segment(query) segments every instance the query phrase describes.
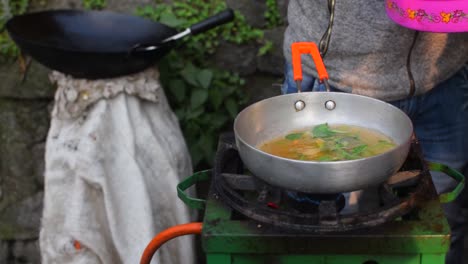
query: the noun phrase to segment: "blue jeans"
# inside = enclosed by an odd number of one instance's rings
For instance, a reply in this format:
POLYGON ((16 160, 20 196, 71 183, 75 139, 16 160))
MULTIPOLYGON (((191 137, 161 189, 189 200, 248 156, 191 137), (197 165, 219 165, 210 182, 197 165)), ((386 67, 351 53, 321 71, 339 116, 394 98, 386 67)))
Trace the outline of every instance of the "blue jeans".
MULTIPOLYGON (((438 85, 426 94, 396 101, 388 102, 404 111, 412 120, 414 127, 415 133, 420 143, 426 160, 443 163, 463 173, 467 178, 468 174, 468 66, 466 66, 456 74, 444 82, 438 85)), ((443 206, 452 231, 451 246, 446 258, 446 264, 463 264, 464 236, 466 231, 468 220, 468 186, 455 201, 443 206)), ((436 172, 432 172, 432 178, 438 192, 442 193, 452 190, 457 183, 447 176, 436 172)), ((297 89, 294 81, 290 64, 286 64, 285 73, 285 80, 281 93, 296 93, 297 89)), ((325 91, 324 85, 319 83, 313 76, 303 75, 302 91, 325 91)), ((335 87, 330 90, 339 91, 335 87)))

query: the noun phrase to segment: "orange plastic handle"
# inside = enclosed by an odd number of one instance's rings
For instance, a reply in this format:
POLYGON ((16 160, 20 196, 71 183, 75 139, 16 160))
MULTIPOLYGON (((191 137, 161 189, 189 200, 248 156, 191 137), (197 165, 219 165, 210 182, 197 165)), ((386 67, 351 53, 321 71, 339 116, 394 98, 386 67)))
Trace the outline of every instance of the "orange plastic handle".
POLYGON ((314 42, 296 42, 291 44, 292 55, 293 75, 295 81, 302 81, 302 75, 301 54, 310 54, 315 64, 319 78, 321 82, 328 78, 328 74, 317 46, 314 42))
POLYGON ((149 264, 153 256, 158 249, 166 242, 176 237, 189 234, 201 234, 202 230, 202 222, 194 222, 192 223, 182 224, 171 227, 161 232, 152 239, 145 249, 140 260, 140 264, 149 264))

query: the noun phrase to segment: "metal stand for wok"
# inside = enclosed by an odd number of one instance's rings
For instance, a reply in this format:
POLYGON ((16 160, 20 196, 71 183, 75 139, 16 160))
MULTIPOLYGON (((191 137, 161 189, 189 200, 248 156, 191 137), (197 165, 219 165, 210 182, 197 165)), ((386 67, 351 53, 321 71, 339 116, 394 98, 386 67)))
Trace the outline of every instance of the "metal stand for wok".
POLYGON ((416 264, 443 263, 450 244, 450 232, 427 168, 423 161, 417 141, 413 142, 409 157, 402 169, 402 173, 419 171, 419 175, 410 180, 396 184, 385 184, 380 187, 380 208, 362 211, 349 215, 341 213, 334 200, 322 200, 323 205, 311 211, 301 212, 286 203, 284 192, 276 193, 274 187, 267 187, 243 170, 241 161, 237 156, 232 139, 228 136, 221 136, 216 163, 213 170, 200 172, 195 175, 198 179, 211 179, 211 186, 206 201, 203 221, 202 246, 209 264, 303 263, 314 264, 390 264, 395 263, 416 264))

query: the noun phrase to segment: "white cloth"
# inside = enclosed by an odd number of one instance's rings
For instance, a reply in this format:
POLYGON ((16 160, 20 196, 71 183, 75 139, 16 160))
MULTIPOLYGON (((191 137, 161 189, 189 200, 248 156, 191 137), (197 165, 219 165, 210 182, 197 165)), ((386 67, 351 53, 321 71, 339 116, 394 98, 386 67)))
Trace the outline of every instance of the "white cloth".
MULTIPOLYGON (((164 93, 159 84, 157 70, 149 70, 132 76, 105 80, 93 81, 71 78, 55 71, 49 78, 58 85, 51 123, 46 145, 44 209, 40 234, 40 244, 43 263, 124 264, 137 264, 147 244, 157 233, 169 227, 191 221, 189 209, 177 198, 176 187, 179 181, 192 173, 191 161, 177 119, 167 103, 164 93), (75 241, 80 242, 81 250, 74 247, 75 241)), ((183 236, 168 242, 156 252, 152 263, 177 264, 194 263, 193 236, 183 236)))

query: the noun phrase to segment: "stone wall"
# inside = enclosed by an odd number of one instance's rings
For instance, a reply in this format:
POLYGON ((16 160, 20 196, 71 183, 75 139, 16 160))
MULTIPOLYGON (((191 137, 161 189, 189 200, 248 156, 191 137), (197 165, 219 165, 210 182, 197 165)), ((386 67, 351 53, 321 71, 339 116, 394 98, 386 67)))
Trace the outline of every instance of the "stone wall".
MULTIPOLYGON (((44 147, 49 124, 49 114, 53 102, 54 90, 47 77, 49 70, 33 61, 25 76, 20 70, 18 63, 10 61, 0 63, 0 176, 0 263, 39 263, 39 247, 37 241, 42 207, 44 159, 44 147)), ((273 50, 265 56, 257 56, 259 45, 254 43, 239 46, 224 42, 211 59, 217 67, 238 72, 247 79, 246 90, 250 96, 250 103, 278 94, 282 76, 283 60, 281 45, 284 27, 265 30, 265 38, 274 42, 273 50)), ((262 15, 266 9, 265 0, 226 0, 228 6, 240 11, 252 26, 262 27, 267 23, 262 15)), ((65 8, 82 8, 80 0, 48 0, 46 1, 33 1, 28 11, 65 8)), ((150 4, 152 0, 107 0, 107 9, 131 14, 138 5, 150 4)), ((287 0, 277 0, 279 8, 284 18, 286 11, 287 0)))
POLYGON ((42 208, 43 186, 43 175, 44 165, 43 160, 45 139, 47 135, 49 120, 49 110, 53 97, 53 90, 47 78, 47 69, 36 63, 30 65, 29 73, 24 79, 17 64, 12 62, 0 64, 0 78, 1 82, 0 93, 0 147, 1 151, 0 158, 0 263, 36 263, 39 255, 37 240, 42 208))

